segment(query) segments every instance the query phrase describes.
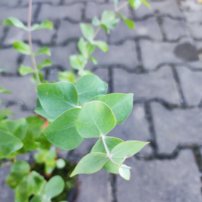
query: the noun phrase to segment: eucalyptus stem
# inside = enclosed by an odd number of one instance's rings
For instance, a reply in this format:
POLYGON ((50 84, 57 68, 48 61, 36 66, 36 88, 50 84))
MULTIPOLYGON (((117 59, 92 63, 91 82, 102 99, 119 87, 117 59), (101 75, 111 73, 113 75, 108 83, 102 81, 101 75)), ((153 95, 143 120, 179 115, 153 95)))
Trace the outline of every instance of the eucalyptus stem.
POLYGON ((115 12, 118 12, 124 8, 128 5, 128 1, 125 1, 127 2, 123 2, 119 7, 116 7, 115 12))
POLYGON ((31 31, 32 27, 32 0, 29 0, 28 13, 28 19, 27 23, 28 29, 28 42, 30 47, 31 57, 32 66, 34 70, 36 78, 37 84, 40 84, 41 81, 40 80, 39 72, 37 66, 37 64, 35 56, 33 49, 32 34, 32 29, 31 31))
MULTIPOLYGON (((127 0, 126 2, 125 2, 118 7, 117 4, 114 8, 114 12, 117 13, 121 11, 119 10, 121 10, 127 6, 128 4, 127 0)), ((95 33, 93 39, 94 40, 101 30, 101 29, 99 26, 95 31, 95 33)), ((87 66, 88 62, 87 64, 84 66, 87 66)))
POLYGON ((107 145, 105 140, 105 136, 103 134, 101 137, 102 142, 106 152, 109 159, 111 160, 111 154, 109 149, 107 145))
POLYGON ((105 135, 101 135, 101 139, 105 150, 107 155, 107 156, 112 163, 118 166, 121 166, 119 164, 112 159, 112 155, 108 147, 105 139, 106 139, 105 135))

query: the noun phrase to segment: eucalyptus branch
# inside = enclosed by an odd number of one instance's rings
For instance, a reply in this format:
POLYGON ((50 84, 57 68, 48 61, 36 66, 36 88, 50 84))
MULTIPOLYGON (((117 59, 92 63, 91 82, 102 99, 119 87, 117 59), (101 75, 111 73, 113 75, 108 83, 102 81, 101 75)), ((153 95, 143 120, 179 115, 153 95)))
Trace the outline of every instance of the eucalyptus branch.
POLYGON ((37 64, 35 56, 33 49, 32 34, 32 0, 29 0, 28 15, 27 25, 28 27, 28 40, 30 48, 31 56, 32 67, 33 67, 35 74, 37 82, 37 84, 40 84, 40 79, 39 72, 37 66, 37 64))

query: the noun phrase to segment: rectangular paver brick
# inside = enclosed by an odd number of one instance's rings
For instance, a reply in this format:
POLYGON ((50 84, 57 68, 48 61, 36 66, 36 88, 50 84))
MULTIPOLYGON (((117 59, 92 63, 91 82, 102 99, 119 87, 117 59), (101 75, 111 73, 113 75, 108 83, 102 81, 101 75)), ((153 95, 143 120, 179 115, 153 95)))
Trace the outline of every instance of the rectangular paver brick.
POLYGON ((66 18, 73 21, 80 21, 81 19, 82 12, 81 12, 83 8, 83 4, 79 3, 77 4, 68 5, 52 6, 47 4, 42 6, 41 11, 38 18, 39 22, 40 20, 49 19, 54 19, 54 20, 58 19, 62 19, 66 18))
POLYGON ((106 172, 102 171, 101 172, 91 175, 81 175, 79 178, 80 187, 80 191, 78 197, 77 202, 110 202, 110 190, 108 182, 108 175, 106 172))
POLYGON ((118 198, 118 202, 134 202, 132 201, 142 202, 200 202, 202 199, 200 188, 201 185, 200 180, 200 176, 193 157, 191 151, 182 151, 176 159, 160 161, 161 160, 146 161, 142 161, 135 160, 132 164, 132 178, 129 182, 118 178, 118 187, 117 192, 118 198))
POLYGON ((198 106, 202 101, 202 92, 200 87, 202 84, 202 71, 193 71, 189 69, 185 66, 178 66, 176 67, 180 80, 180 81, 185 99, 188 105, 191 106, 198 106))
POLYGON ((177 109, 169 110, 164 107, 160 104, 156 103, 152 103, 152 112, 156 134, 157 142, 159 148, 159 152, 162 153, 171 153, 180 145, 190 145, 195 144, 202 145, 201 130, 202 132, 202 111, 200 108, 182 109, 177 109))
POLYGON ((5 95, 1 95, 3 102, 13 102, 17 103, 18 107, 20 105, 24 105, 31 109, 35 107, 35 98, 36 100, 35 88, 33 82, 32 82, 30 77, 15 77, 9 78, 0 76, 0 86, 2 86, 11 91, 13 93, 11 94, 5 95))
POLYGON ((174 80, 172 72, 170 67, 169 66, 165 66, 163 67, 157 71, 143 74, 128 73, 125 71, 120 69, 116 69, 114 73, 114 85, 115 91, 128 92, 134 92, 135 94, 135 99, 138 100, 142 100, 144 101, 153 99, 158 98, 156 99, 161 99, 169 103, 174 104, 180 104, 181 100, 178 92, 175 80, 174 80))
POLYGON ((128 40, 121 44, 111 44, 109 48, 109 51, 106 53, 101 52, 100 50, 96 51, 95 56, 97 58, 100 65, 110 66, 111 65, 122 65, 127 67, 131 69, 135 69, 138 64, 139 64, 137 56, 136 44, 134 40, 128 40))
POLYGON ((161 41, 162 39, 162 34, 159 26, 155 17, 154 17, 143 20, 135 22, 136 26, 135 29, 131 30, 132 29, 128 29, 128 27, 121 22, 122 23, 119 23, 116 29, 112 31, 112 32, 110 35, 110 41, 114 43, 114 42, 118 42, 124 40, 125 40, 128 38, 143 37, 147 37, 152 39, 161 41))

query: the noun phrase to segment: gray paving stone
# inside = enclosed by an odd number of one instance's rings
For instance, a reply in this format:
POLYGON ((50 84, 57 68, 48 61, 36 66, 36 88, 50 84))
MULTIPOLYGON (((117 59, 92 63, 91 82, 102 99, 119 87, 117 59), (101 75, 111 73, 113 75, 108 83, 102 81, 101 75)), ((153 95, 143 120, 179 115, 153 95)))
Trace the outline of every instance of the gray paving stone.
POLYGON ((173 0, 165 0, 163 1, 155 1, 151 2, 151 9, 144 7, 143 6, 135 12, 137 17, 139 18, 143 18, 148 15, 154 15, 157 10, 161 15, 168 15, 174 17, 183 17, 183 14, 181 12, 177 3, 177 1, 173 0))
POLYGON ((187 22, 192 23, 196 23, 201 22, 202 16, 202 5, 198 3, 197 2, 197 1, 186 0, 184 1, 180 1, 180 6, 186 18, 187 22))
MULTIPOLYGON (((58 5, 59 4, 61 0, 34 0, 33 3, 34 4, 40 3, 47 4, 58 5)), ((28 4, 29 3, 25 0, 19 0, 21 1, 20 5, 23 6, 27 6, 28 4)))
MULTIPOLYGON (((192 23, 194 24, 190 24, 188 25, 192 36, 193 38, 198 40, 202 40, 202 24, 198 23, 192 23)), ((197 43, 196 44, 197 46, 197 43)))
POLYGON ((116 64, 117 65, 122 65, 126 66, 131 69, 135 69, 138 64, 139 64, 137 56, 137 53, 135 41, 131 40, 127 40, 122 44, 118 44, 110 45, 109 50, 107 53, 104 53, 99 50, 98 49, 94 55, 98 59, 98 64, 108 66, 116 64))
POLYGON ((1 61, 0 68, 3 72, 16 73, 17 71, 18 66, 17 64, 17 60, 19 56, 19 55, 15 50, 11 49, 0 49, 0 59, 1 61))
MULTIPOLYGON (((26 20, 27 22, 27 8, 10 8, 0 7, 0 14, 1 12, 0 19, 1 24, 4 19, 12 16, 17 18, 25 22, 26 20)), ((33 6, 33 13, 35 12, 36 8, 37 7, 33 6)))
POLYGON ((114 43, 117 42, 124 40, 128 39, 126 38, 143 37, 147 37, 152 39, 161 41, 162 39, 162 34, 159 26, 156 20, 157 19, 153 17, 142 21, 139 21, 135 22, 136 26, 137 27, 133 30, 128 29, 128 27, 122 23, 119 23, 119 24, 115 30, 114 29, 110 35, 110 42, 114 43))
POLYGON ((198 11, 202 10, 202 5, 198 3, 196 2, 198 1, 186 0, 182 0, 184 1, 179 1, 180 3, 180 7, 182 10, 183 11, 198 11))
POLYGON ((108 183, 108 175, 103 171, 100 172, 92 175, 82 175, 79 177, 80 185, 80 192, 78 196, 77 202, 93 202, 91 201, 98 202, 110 202, 110 189, 108 183))
POLYGON ((106 0, 63 0, 64 4, 69 4, 81 2, 87 3, 85 2, 91 2, 102 3, 106 3, 106 0))
POLYGON ((188 144, 188 145, 195 144, 202 145, 201 133, 198 131, 202 131, 202 111, 200 108, 184 109, 178 109, 168 110, 161 105, 162 104, 153 103, 152 106, 152 113, 154 121, 155 129, 155 130, 157 134, 157 141, 159 148, 159 152, 168 153, 172 153, 177 146, 179 145, 188 144))
POLYGON ((80 27, 79 23, 75 24, 76 23, 72 23, 68 21, 61 21, 59 29, 57 33, 57 43, 61 43, 66 41, 69 40, 76 38, 79 38, 81 35, 80 27))
POLYGON ((57 6, 52 6, 47 4, 42 6, 41 11, 38 18, 39 22, 41 20, 48 19, 52 20, 52 19, 56 20, 57 19, 61 19, 68 18, 69 20, 76 21, 80 21, 81 19, 82 12, 81 11, 83 8, 83 4, 82 4, 78 3, 80 4, 75 4, 64 6, 65 5, 57 6))
POLYGON ((90 20, 97 16, 98 18, 104 10, 113 10, 113 4, 111 0, 109 3, 103 4, 98 4, 95 2, 90 2, 92 1, 88 2, 86 6, 85 13, 86 18, 90 20))
MULTIPOLYGON (((72 23, 68 21, 64 20, 66 21, 62 20, 59 29, 57 33, 57 43, 66 43, 68 41, 78 39, 82 36, 80 28, 80 23, 72 23)), ((101 40, 105 41, 107 40, 107 36, 103 30, 102 30, 97 34, 96 38, 97 40, 101 40)))
POLYGON ((202 200, 200 188, 201 185, 200 180, 200 176, 193 157, 192 153, 189 151, 181 151, 181 152, 178 158, 171 160, 166 160, 162 161, 158 160, 150 161, 141 161, 135 160, 132 164, 132 179, 128 182, 118 178, 118 186, 117 190, 118 198, 118 202, 127 202, 131 201, 152 202, 191 202, 193 201, 198 202, 202 200))
POLYGON ((177 43, 159 42, 154 42, 146 40, 141 40, 140 44, 141 48, 142 57, 144 66, 147 69, 153 69, 157 68, 160 64, 173 63, 183 63, 188 62, 191 64, 197 64, 198 60, 198 55, 196 47, 194 45, 192 40, 188 39, 184 39, 177 43))
POLYGON ((69 56, 77 53, 76 48, 76 44, 74 43, 70 43, 70 44, 63 47, 54 47, 51 49, 52 55, 51 57, 54 65, 59 65, 63 67, 65 69, 69 69, 70 65, 69 64, 69 56))
POLYGON ((175 104, 180 104, 180 98, 179 94, 177 90, 176 82, 174 80, 171 69, 169 66, 165 66, 163 67, 157 71, 144 74, 138 74, 126 73, 128 72, 122 70, 116 69, 114 73, 114 85, 115 91, 126 92, 133 92, 135 95, 135 100, 143 100, 143 101, 157 98, 160 99, 167 101, 168 103, 175 104))
POLYGON ((0 80, 0 86, 2 86, 11 91, 13 93, 11 94, 5 95, 1 95, 2 100, 5 102, 13 102, 17 103, 18 107, 20 105, 25 105, 29 108, 34 108, 35 104, 35 99, 36 97, 35 92, 35 88, 33 83, 32 82, 30 77, 13 77, 8 79, 7 77, 2 77, 1 75, 0 80), (11 81, 12 79, 12 83, 11 81))
MULTIPOLYGON (((22 41, 27 40, 28 36, 27 38, 27 33, 24 31, 14 28, 9 28, 7 35, 4 41, 3 40, 3 44, 7 45, 11 45, 16 41, 20 40, 22 41)), ((16 50, 12 50, 10 51, 14 51, 16 50)))
POLYGON ((0 169, 0 188, 1 186, 0 193, 0 201, 5 202, 12 202, 14 201, 13 194, 12 190, 6 185, 5 181, 5 177, 8 175, 9 171, 9 166, 1 166, 0 169))
POLYGON ((170 40, 177 40, 181 38, 182 37, 186 37, 190 36, 189 32, 187 28, 187 24, 184 21, 180 20, 174 20, 166 17, 164 18, 163 19, 163 23, 162 27, 166 36, 167 39, 170 40))
POLYGON ((2 7, 14 7, 18 5, 19 1, 19 0, 8 1, 6 0, 1 0, 0 5, 2 7))
POLYGON ((177 66, 177 68, 176 68, 178 73, 185 98, 188 105, 193 106, 198 106, 202 100, 202 93, 200 89, 200 88, 197 87, 202 85, 202 72, 197 71, 193 71, 187 68, 185 67, 187 66, 177 66))

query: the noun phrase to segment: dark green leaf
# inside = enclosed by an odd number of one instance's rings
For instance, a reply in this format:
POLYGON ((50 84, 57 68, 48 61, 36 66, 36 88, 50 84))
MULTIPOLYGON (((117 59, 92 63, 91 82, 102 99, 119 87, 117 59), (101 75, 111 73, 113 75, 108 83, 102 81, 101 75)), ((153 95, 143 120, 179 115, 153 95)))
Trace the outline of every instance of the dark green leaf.
POLYGON ((67 82, 59 82, 55 83, 52 83, 40 84, 38 88, 38 97, 42 107, 48 116, 50 120, 54 120, 55 119, 65 111, 69 109, 77 107, 78 103, 78 97, 76 89, 71 83, 67 82))
POLYGON ((77 118, 80 111, 80 109, 71 109, 66 111, 61 115, 49 126, 45 132, 45 134, 48 140, 53 144, 58 147, 62 149, 70 150, 75 148, 79 146, 82 141, 82 139, 75 127, 75 122, 77 118))

